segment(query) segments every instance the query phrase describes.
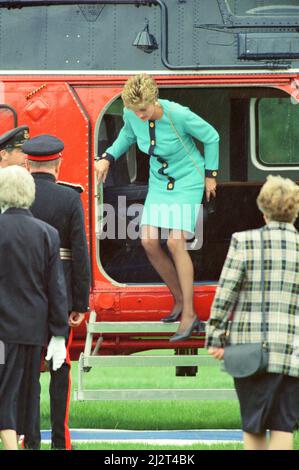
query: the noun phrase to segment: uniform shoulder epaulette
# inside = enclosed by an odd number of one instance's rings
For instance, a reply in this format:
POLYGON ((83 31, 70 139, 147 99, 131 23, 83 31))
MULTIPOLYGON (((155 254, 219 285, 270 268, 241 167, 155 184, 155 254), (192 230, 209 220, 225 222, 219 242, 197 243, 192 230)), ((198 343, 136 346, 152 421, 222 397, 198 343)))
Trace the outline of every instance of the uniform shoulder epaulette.
POLYGON ((75 190, 79 193, 85 192, 83 186, 79 184, 73 183, 62 181, 57 181, 57 184, 74 189, 75 190))

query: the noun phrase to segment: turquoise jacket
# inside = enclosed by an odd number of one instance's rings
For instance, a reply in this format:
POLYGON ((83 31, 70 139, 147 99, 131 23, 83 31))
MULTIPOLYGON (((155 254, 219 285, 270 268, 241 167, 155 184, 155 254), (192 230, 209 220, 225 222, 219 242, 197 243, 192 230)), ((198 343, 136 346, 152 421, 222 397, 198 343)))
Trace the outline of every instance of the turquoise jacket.
MULTIPOLYGON (((180 105, 176 103, 161 99, 159 102, 163 107, 164 113, 161 119, 155 122, 155 136, 152 137, 149 126, 149 121, 143 121, 135 115, 133 111, 125 108, 123 116, 124 121, 124 125, 115 141, 106 151, 106 153, 117 159, 126 152, 131 145, 136 143, 141 151, 150 155, 151 140, 155 140, 155 146, 153 154, 165 158, 168 162, 176 160, 183 154, 189 153, 189 156, 194 156, 196 161, 203 162, 203 157, 195 146, 194 138, 204 143, 204 165, 206 176, 217 176, 219 160, 219 136, 216 130, 208 123, 188 108, 180 105)), ((150 165, 154 171, 162 165, 157 164, 156 159, 151 159, 150 165)), ((180 165, 176 166, 175 174, 178 169, 180 175, 180 165)))
POLYGON ((219 152, 219 135, 213 127, 188 108, 167 100, 159 100, 164 112, 160 120, 143 121, 130 110, 124 109, 124 125, 112 146, 107 149, 107 157, 110 161, 118 158, 127 151, 132 144, 136 143, 141 151, 150 156, 150 166, 148 192, 145 202, 142 216, 141 225, 147 225, 182 230, 194 233, 197 221, 197 216, 202 199, 205 183, 205 176, 216 177, 218 168, 219 152), (193 137, 204 143, 204 156, 200 153, 195 144, 193 137))

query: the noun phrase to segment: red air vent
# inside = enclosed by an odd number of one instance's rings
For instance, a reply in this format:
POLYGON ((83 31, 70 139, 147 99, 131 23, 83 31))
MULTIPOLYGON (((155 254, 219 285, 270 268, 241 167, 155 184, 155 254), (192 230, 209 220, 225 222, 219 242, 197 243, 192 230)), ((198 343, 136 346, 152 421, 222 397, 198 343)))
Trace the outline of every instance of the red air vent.
POLYGON ((39 97, 34 101, 29 103, 25 110, 32 120, 37 121, 42 117, 47 114, 50 108, 48 104, 43 99, 39 97))

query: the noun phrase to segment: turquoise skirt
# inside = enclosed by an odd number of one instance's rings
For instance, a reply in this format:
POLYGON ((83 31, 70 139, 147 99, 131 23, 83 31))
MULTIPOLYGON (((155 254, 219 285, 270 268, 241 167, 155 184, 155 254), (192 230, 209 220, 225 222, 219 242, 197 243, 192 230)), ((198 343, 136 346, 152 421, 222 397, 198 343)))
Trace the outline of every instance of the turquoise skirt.
MULTIPOLYGON (((204 190, 204 179, 199 177, 199 173, 189 166, 189 174, 180 178, 177 175, 173 190, 167 190, 167 184, 163 178, 158 178, 156 172, 150 175, 149 190, 145 202, 142 215, 141 225, 149 225, 155 227, 185 231, 194 234, 204 190)), ((204 166, 202 170, 204 173, 204 166)))

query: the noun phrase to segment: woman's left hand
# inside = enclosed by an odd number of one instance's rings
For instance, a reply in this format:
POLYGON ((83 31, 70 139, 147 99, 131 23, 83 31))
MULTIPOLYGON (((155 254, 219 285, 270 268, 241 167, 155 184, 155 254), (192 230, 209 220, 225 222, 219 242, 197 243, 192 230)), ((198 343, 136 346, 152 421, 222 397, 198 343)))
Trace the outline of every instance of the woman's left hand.
POLYGON ((205 180, 205 185, 206 197, 207 201, 209 201, 211 196, 214 197, 216 197, 216 185, 217 187, 216 179, 211 177, 206 177, 205 180))
POLYGON ((224 356, 224 348, 215 348, 211 347, 209 348, 208 349, 208 353, 212 355, 215 359, 222 360, 224 356))

